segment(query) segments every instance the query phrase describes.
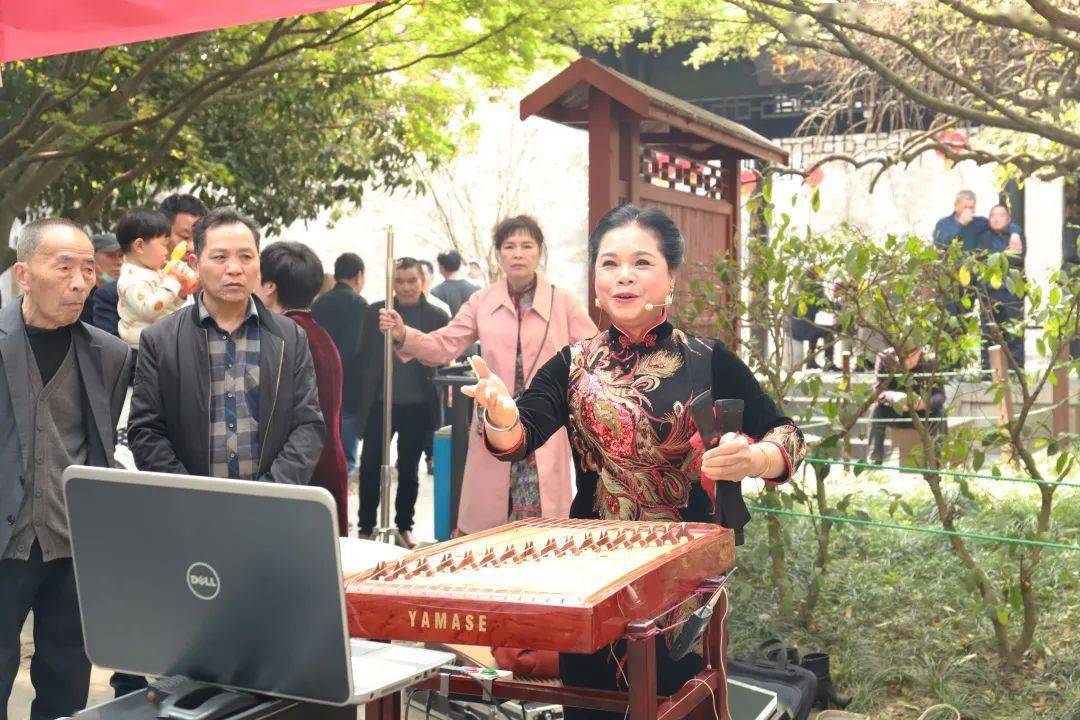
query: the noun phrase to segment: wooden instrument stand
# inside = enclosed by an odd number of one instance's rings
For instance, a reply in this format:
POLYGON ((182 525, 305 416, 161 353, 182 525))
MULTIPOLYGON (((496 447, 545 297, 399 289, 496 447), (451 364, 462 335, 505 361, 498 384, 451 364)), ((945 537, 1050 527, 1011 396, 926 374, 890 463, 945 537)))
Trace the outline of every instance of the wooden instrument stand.
MULTIPOLYGON (((541 702, 588 709, 621 713, 629 711, 628 720, 706 720, 712 719, 730 720, 727 705, 726 670, 725 662, 727 645, 726 624, 728 597, 724 593, 719 599, 706 631, 704 669, 672 696, 664 698, 657 697, 655 620, 630 623, 626 632, 627 650, 626 672, 629 690, 625 692, 566 686, 560 684, 514 679, 483 681, 461 675, 440 675, 418 684, 414 688, 437 692, 447 689, 450 694, 473 696, 483 702, 506 700, 541 702)), ((365 713, 366 720, 401 720, 401 700, 399 692, 366 705, 365 713)), ((697 591, 708 597, 723 584, 723 579, 704 581, 697 591)))

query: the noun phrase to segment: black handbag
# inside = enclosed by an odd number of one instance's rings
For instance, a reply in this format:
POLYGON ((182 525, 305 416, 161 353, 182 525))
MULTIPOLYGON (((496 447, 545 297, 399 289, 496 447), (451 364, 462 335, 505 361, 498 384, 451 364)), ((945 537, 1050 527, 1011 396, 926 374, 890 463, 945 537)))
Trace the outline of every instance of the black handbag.
POLYGON ((729 657, 727 661, 727 677, 732 679, 776 693, 778 706, 791 720, 807 720, 813 708, 818 689, 818 680, 813 672, 789 661, 789 654, 781 651, 772 658, 747 658, 729 657))

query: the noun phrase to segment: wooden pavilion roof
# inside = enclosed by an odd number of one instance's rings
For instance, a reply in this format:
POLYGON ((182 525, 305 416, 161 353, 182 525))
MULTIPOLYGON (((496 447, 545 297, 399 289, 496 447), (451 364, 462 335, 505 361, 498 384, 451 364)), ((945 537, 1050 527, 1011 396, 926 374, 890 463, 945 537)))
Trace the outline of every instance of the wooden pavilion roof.
POLYGON ((733 150, 742 157, 783 164, 788 163, 788 152, 766 138, 741 125, 625 75, 587 58, 581 58, 521 100, 520 115, 523 120, 535 115, 572 127, 583 129, 587 127, 590 90, 594 87, 641 119, 641 145, 676 149, 690 157, 701 160, 715 159, 733 150))

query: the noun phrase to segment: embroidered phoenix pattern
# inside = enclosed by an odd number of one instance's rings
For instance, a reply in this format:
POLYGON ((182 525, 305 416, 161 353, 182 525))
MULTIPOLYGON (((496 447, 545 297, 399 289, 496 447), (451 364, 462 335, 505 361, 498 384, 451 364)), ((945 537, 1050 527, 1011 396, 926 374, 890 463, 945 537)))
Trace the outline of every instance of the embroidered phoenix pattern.
POLYGON ((569 401, 575 430, 570 436, 585 468, 597 472, 596 510, 603 519, 681 521, 679 510, 687 505, 699 453, 689 442, 696 429, 682 402, 676 401, 670 409, 655 409, 649 395, 684 368, 683 354, 677 348, 687 345, 685 337, 677 330, 672 337, 673 342, 640 353, 628 348, 615 353, 603 334, 572 347, 569 401))

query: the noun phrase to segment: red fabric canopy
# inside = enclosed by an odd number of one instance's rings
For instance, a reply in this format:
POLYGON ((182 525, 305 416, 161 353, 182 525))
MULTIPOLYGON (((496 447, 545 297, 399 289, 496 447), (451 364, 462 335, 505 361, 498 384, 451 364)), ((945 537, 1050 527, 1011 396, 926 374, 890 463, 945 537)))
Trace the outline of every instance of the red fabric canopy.
POLYGON ((316 12, 333 8, 365 3, 373 0, 0 0, 0 62, 6 62, 178 35, 316 12))

